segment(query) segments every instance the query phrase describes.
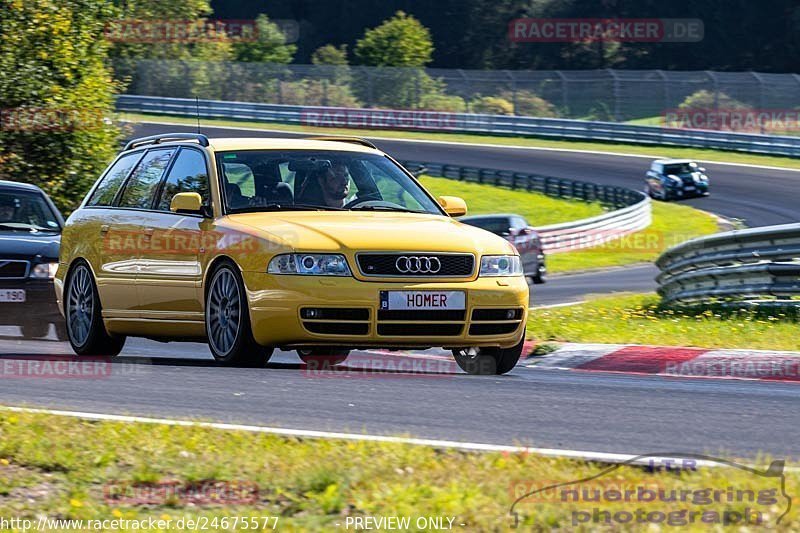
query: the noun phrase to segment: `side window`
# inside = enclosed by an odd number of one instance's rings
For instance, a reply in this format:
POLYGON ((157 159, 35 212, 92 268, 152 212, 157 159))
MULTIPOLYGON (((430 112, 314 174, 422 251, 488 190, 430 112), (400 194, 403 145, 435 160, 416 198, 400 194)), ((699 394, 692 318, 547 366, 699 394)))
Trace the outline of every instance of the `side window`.
POLYGON ((141 152, 126 155, 118 159, 105 175, 88 202, 86 206, 111 206, 119 189, 132 168, 141 156, 141 152))
POLYGON ((145 209, 150 208, 156 190, 174 152, 174 149, 152 150, 148 152, 136 168, 126 184, 119 206, 123 208, 138 208, 145 209))
POLYGON ((207 166, 203 154, 197 150, 191 149, 182 149, 179 153, 174 164, 168 174, 156 209, 168 211, 172 199, 176 194, 186 192, 197 192, 203 199, 203 204, 208 205, 209 200, 207 166))

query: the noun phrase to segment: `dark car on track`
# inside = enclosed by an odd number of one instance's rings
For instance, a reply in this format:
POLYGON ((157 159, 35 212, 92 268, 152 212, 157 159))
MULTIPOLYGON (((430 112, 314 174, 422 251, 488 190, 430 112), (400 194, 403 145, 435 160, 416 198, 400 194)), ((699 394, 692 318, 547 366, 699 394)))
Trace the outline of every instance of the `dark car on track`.
POLYGON ((654 199, 667 200, 709 195, 709 180, 705 168, 701 167, 694 161, 673 159, 661 159, 653 162, 647 172, 645 180, 645 192, 654 199))
POLYGON ((516 247, 521 257, 524 273, 535 284, 545 283, 546 265, 545 258, 540 237, 537 231, 527 223, 524 217, 514 214, 492 214, 490 215, 480 215, 461 217, 459 221, 488 231, 504 238, 516 247))
POLYGON ((33 185, 0 180, 0 326, 19 326, 25 337, 44 337, 48 335, 51 324, 55 325, 57 335, 61 340, 66 338, 64 322, 57 307, 53 283, 58 264, 60 240, 64 219, 49 197, 40 189, 33 185))

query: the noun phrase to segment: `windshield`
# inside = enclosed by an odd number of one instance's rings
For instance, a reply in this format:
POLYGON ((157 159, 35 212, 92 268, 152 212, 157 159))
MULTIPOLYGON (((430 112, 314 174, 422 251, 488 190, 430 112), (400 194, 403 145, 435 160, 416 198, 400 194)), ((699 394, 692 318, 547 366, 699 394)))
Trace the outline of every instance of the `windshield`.
POLYGON ((674 174, 676 175, 689 174, 697 171, 697 166, 693 163, 682 163, 678 164, 665 165, 664 174, 674 174))
POLYGON ((355 152, 250 150, 246 151, 217 153, 217 161, 223 183, 225 204, 228 212, 279 210, 360 210, 413 212, 443 214, 438 206, 419 185, 391 160, 381 155, 355 152))
POLYGON ((42 195, 34 192, 21 191, 9 189, 0 190, 0 231, 43 231, 56 232, 60 231, 60 225, 56 216, 42 195))

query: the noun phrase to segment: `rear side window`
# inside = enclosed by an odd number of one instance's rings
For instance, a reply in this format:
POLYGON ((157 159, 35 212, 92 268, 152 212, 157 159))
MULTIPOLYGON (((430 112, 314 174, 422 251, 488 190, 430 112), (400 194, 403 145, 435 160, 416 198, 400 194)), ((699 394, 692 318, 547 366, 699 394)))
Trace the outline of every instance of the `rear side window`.
POLYGON ((119 158, 113 165, 102 179, 89 200, 86 206, 108 206, 112 205, 114 199, 121 186, 133 167, 141 156, 140 152, 125 155, 119 158))
POLYGON ((174 164, 170 170, 165 182, 157 208, 161 210, 169 210, 172 198, 178 193, 197 192, 203 199, 203 204, 208 205, 209 194, 208 189, 208 178, 205 158, 201 152, 193 149, 182 149, 179 153, 174 164))
POLYGON ((151 207, 156 190, 175 150, 175 149, 152 150, 148 152, 134 171, 125 187, 119 206, 122 208, 147 209, 151 207))

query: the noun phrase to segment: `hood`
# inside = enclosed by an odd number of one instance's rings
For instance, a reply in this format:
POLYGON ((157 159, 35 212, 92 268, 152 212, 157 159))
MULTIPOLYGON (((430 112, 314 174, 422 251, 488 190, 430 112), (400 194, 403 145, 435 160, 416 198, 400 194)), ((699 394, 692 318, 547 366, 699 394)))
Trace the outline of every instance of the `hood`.
POLYGON ((31 260, 37 262, 58 262, 61 235, 57 233, 43 232, 39 233, 0 231, 0 259, 18 259, 31 260))
POLYGON ((419 252, 456 252, 484 254, 516 254, 515 249, 505 240, 485 231, 440 215, 374 212, 295 212, 250 213, 229 215, 228 220, 255 229, 262 238, 276 240, 295 251, 308 252, 414 251, 419 252))

